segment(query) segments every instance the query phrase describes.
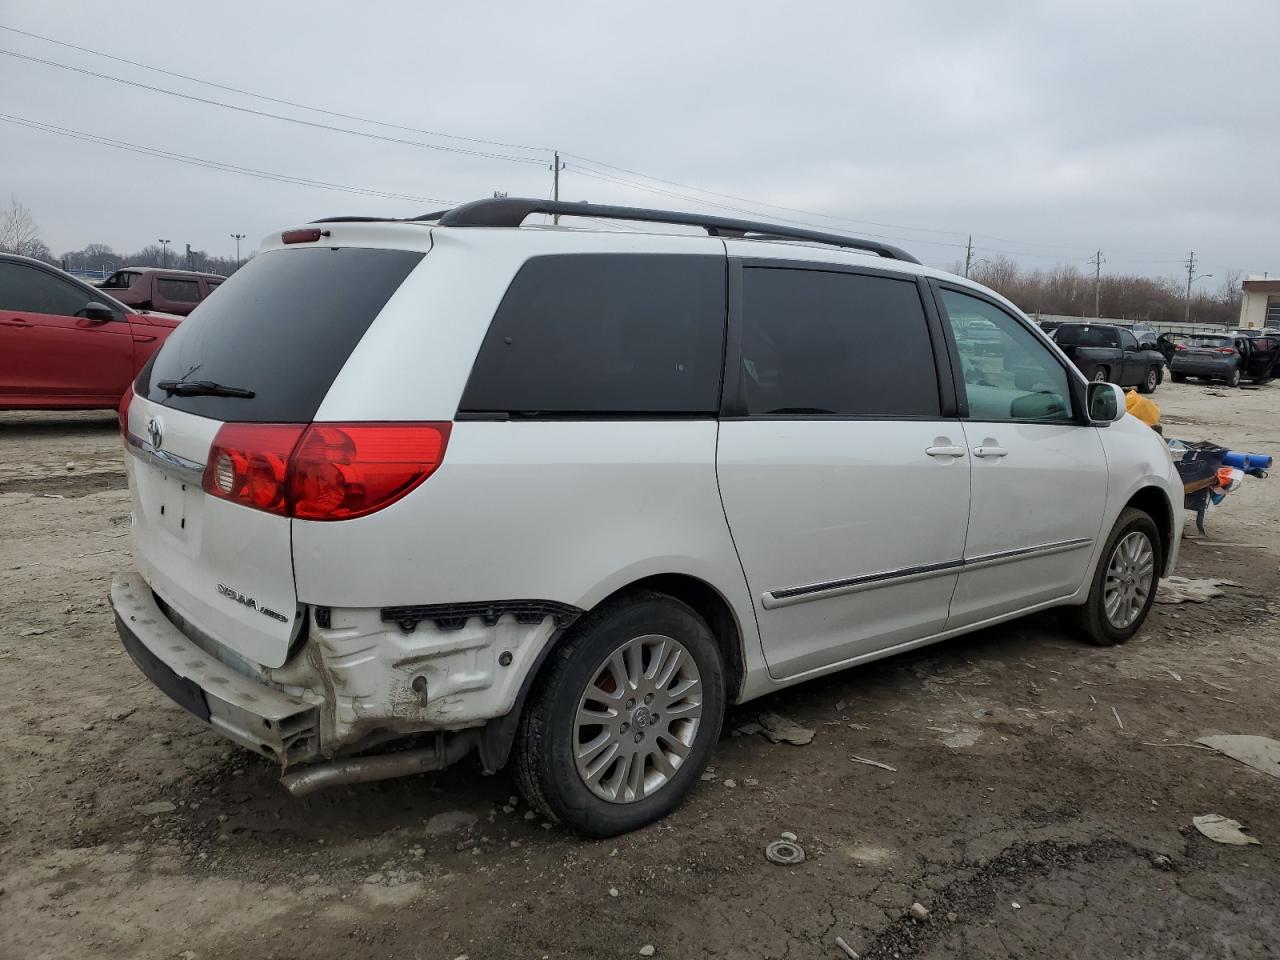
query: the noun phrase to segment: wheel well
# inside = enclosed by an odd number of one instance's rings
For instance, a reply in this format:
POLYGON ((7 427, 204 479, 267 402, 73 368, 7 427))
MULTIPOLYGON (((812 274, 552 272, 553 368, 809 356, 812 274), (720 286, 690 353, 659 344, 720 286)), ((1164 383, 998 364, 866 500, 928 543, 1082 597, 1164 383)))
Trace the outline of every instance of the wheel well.
POLYGON ((1143 511, 1149 515, 1155 523, 1161 539, 1162 554, 1166 568, 1170 559, 1169 554, 1174 532, 1175 515, 1166 495, 1158 487, 1146 487, 1134 494, 1126 505, 1143 511))
POLYGON ((740 692, 744 676, 744 669, 742 635, 730 605, 717 590, 704 581, 685 574, 661 574, 638 580, 617 591, 604 601, 638 590, 648 590, 663 593, 687 604, 706 621, 717 641, 725 667, 726 699, 732 703, 740 692))

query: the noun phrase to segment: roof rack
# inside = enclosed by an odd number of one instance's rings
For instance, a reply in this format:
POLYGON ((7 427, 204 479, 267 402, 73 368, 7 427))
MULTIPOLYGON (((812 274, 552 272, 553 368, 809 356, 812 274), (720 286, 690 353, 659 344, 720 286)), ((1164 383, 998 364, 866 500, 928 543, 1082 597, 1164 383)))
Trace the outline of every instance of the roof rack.
POLYGON ((908 253, 892 245, 835 234, 789 227, 783 225, 664 210, 522 198, 490 198, 464 204, 450 210, 411 218, 419 221, 433 220, 443 227, 518 227, 532 214, 542 214, 686 225, 704 228, 710 236, 740 238, 752 235, 765 239, 801 240, 870 252, 882 257, 918 264, 918 260, 908 253))

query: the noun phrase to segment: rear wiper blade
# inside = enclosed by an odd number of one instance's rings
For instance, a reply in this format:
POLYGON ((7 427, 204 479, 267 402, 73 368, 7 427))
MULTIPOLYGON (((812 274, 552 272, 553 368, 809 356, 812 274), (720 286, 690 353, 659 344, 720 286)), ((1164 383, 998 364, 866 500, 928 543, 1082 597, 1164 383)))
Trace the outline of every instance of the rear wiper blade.
POLYGON ((191 396, 215 396, 251 399, 255 397, 254 391, 243 388, 221 384, 207 380, 190 381, 172 380, 162 380, 157 382, 156 386, 170 395, 191 396))

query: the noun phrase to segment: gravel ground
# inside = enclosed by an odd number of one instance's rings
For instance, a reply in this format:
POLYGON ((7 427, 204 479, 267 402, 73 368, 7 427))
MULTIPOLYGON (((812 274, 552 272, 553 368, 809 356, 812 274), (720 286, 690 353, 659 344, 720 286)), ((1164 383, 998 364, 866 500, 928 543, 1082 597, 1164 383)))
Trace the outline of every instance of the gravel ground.
MULTIPOLYGON (((655 956, 841 958, 838 935, 863 957, 1276 957, 1280 951, 1280 781, 1191 744, 1200 735, 1240 732, 1280 737, 1277 609, 1279 480, 1251 481, 1208 518, 1208 539, 1184 541, 1180 574, 1229 578, 1239 585, 1206 605, 1157 606, 1144 631, 1124 648, 1094 649, 1076 642, 1055 616, 1038 616, 796 688, 732 711, 709 778, 667 822, 612 841, 584 842, 527 815, 508 773, 485 778, 470 764, 437 774, 288 798, 268 764, 206 732, 145 681, 119 646, 105 600, 112 571, 128 566, 127 497, 113 414, 0 414, 0 735, 0 953, 16 957, 222 957, 625 958, 653 945, 655 956), (800 748, 731 732, 767 709, 816 729, 814 742, 800 748), (1216 812, 1243 822, 1261 846, 1222 847, 1193 831, 1192 816, 1216 812), (808 858, 796 867, 767 863, 762 850, 784 831, 794 831, 808 858)), ((1157 394, 1171 435, 1280 454, 1280 384, 1240 391, 1165 383, 1157 394)))

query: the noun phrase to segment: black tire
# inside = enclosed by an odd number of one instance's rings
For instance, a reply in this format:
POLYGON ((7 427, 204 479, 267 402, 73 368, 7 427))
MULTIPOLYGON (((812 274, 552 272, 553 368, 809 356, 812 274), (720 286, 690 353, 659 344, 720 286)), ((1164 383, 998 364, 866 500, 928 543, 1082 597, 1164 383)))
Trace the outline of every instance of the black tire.
POLYGON ((1171 372, 1171 380, 1175 383, 1185 383, 1187 379, 1187 375, 1183 373, 1171 372))
POLYGON ((1093 377, 1093 382, 1109 382, 1109 369, 1105 366, 1098 366, 1095 370, 1093 377))
POLYGON ((1225 381, 1227 386, 1234 388, 1239 387, 1241 380, 1241 372, 1237 367, 1225 381))
POLYGON ((661 819, 677 807, 700 778, 718 740, 723 722, 725 703, 724 670, 718 643, 704 620, 689 606, 663 593, 641 592, 610 602, 575 625, 563 644, 552 654, 525 706, 515 745, 519 786, 527 801, 549 819, 588 837, 608 837, 634 830, 661 819), (612 802, 593 793, 578 770, 574 754, 579 703, 589 684, 598 681, 608 656, 633 640, 652 634, 676 639, 693 659, 702 687, 702 713, 685 757, 667 781, 646 797, 628 802, 612 802))
POLYGON ((1161 381, 1161 372, 1159 368, 1155 366, 1151 366, 1148 370, 1142 382, 1138 387, 1139 393, 1148 394, 1154 393, 1161 381))
POLYGON ((1077 627, 1086 641, 1097 646, 1111 646, 1125 643, 1140 629, 1149 613, 1163 567, 1163 549, 1156 524, 1148 514, 1138 509, 1130 507, 1123 510, 1105 544, 1093 576, 1089 594, 1085 604, 1074 611, 1077 627), (1150 587, 1142 607, 1135 620, 1123 627, 1116 627, 1107 616, 1104 604, 1105 581, 1109 565, 1119 543, 1129 534, 1134 532, 1145 534, 1152 554, 1154 568, 1150 587))

